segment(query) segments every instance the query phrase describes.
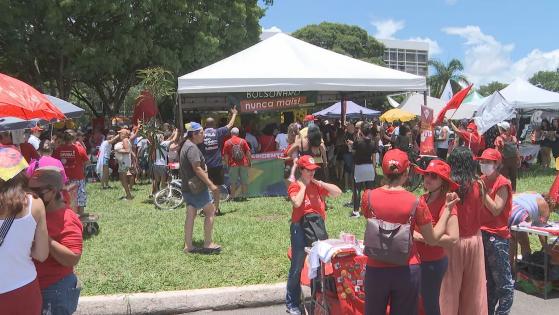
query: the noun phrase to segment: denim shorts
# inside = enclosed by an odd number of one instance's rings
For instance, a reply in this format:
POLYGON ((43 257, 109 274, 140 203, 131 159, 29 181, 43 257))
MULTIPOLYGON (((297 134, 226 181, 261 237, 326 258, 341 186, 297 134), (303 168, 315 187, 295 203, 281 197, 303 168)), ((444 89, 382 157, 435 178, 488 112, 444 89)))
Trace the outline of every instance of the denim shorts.
POLYGON ((42 315, 62 315, 71 314, 75 312, 77 308, 81 289, 78 285, 78 280, 75 274, 71 273, 57 282, 42 290, 43 306, 42 315))
POLYGON ((196 210, 204 208, 207 205, 212 202, 213 202, 213 199, 208 189, 205 190, 197 194, 195 194, 188 192, 182 191, 183 199, 187 205, 192 207, 196 209, 196 210))

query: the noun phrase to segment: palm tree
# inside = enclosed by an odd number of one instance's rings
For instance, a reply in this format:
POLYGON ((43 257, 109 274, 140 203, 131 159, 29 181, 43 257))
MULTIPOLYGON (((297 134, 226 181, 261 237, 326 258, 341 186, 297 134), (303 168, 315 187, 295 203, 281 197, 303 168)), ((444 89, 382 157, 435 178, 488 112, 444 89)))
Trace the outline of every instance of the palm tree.
POLYGON ((432 59, 427 63, 435 69, 435 73, 428 78, 428 83, 431 89, 431 95, 436 97, 440 97, 447 82, 450 80, 454 81, 460 84, 469 84, 469 82, 465 76, 461 73, 464 68, 461 62, 457 59, 452 59, 446 66, 442 61, 432 59))

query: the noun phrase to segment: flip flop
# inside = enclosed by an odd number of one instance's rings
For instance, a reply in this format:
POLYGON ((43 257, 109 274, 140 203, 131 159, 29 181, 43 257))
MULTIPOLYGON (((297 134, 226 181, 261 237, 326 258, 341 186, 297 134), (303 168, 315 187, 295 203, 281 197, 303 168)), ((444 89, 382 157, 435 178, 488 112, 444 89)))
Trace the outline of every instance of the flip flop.
POLYGON ((189 250, 183 250, 184 253, 190 253, 192 254, 197 253, 201 253, 201 249, 203 248, 195 247, 189 250))
POLYGON ((203 254, 211 255, 214 254, 219 254, 221 251, 221 246, 216 246, 218 247, 204 248, 200 248, 200 253, 203 254))

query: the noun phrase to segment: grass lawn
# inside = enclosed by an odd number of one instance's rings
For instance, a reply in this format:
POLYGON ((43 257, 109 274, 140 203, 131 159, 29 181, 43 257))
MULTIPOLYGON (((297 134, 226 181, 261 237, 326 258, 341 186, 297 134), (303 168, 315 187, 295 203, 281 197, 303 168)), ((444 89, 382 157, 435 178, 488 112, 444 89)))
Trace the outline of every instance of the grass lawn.
MULTIPOLYGON (((221 254, 212 256, 183 254, 183 228, 185 217, 185 208, 168 212, 155 209, 147 200, 149 185, 139 185, 133 193, 136 198, 132 201, 118 200, 123 194, 119 184, 113 181, 113 189, 101 190, 99 182, 87 184, 88 198, 87 212, 99 214, 100 234, 85 240, 83 256, 76 270, 83 284, 83 295, 90 295, 191 289, 279 282, 286 280, 289 264, 286 254, 289 243, 289 219, 292 206, 282 197, 264 198, 253 198, 246 202, 228 202, 221 207, 225 215, 215 219, 214 240, 224 248, 221 254)), ((352 196, 346 192, 341 198, 328 200, 329 208, 327 226, 331 237, 336 237, 342 231, 355 233, 361 239, 364 229, 363 219, 348 219, 350 209, 343 206, 352 196)), ((518 183, 518 190, 548 191, 554 177, 554 171, 537 169, 522 175, 518 183)), ((194 232, 195 239, 201 246, 203 218, 197 217, 194 232)))

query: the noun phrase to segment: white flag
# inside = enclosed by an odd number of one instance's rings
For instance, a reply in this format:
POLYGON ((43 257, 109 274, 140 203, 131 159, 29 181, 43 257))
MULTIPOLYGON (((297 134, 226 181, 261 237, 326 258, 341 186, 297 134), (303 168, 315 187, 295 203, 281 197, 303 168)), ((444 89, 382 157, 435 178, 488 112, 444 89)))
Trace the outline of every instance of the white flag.
POLYGON ((454 93, 453 93, 450 80, 448 80, 442 93, 440 99, 446 103, 451 99, 454 93))
POLYGON ((478 109, 474 118, 475 123, 478 128, 479 134, 484 134, 488 129, 497 124, 501 122, 509 119, 513 117, 516 113, 514 109, 498 91, 497 91, 485 99, 478 109))

